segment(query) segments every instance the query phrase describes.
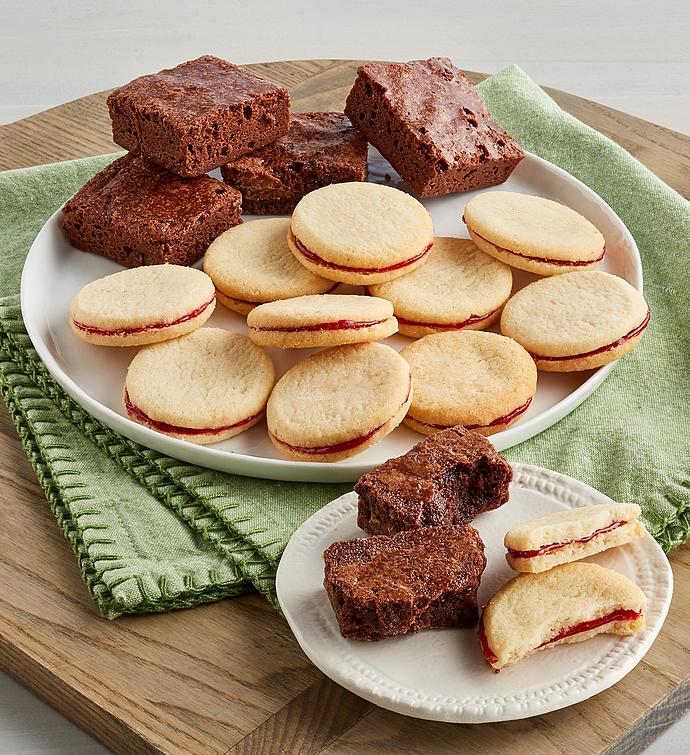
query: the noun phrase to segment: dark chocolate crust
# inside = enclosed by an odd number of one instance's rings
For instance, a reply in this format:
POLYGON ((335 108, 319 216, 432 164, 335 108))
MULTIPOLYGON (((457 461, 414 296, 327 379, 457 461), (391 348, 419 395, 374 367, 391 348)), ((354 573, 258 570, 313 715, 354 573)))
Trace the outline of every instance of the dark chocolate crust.
POLYGON ((287 90, 228 62, 211 56, 204 56, 176 67, 138 78, 112 92, 107 101, 113 128, 113 140, 125 149, 142 155, 165 168, 181 176, 198 176, 276 139, 288 131, 289 123, 289 95, 287 90))
POLYGON ((305 194, 332 183, 367 180, 367 141, 352 125, 350 121, 343 113, 333 112, 292 113, 289 132, 270 144, 225 165, 221 169, 224 180, 242 192, 244 212, 265 215, 290 213, 305 194))
POLYGON ((162 169, 139 156, 125 155, 112 163, 87 182, 63 207, 63 226, 72 246, 105 256, 127 267, 167 263, 189 265, 203 255, 209 245, 220 233, 241 222, 241 195, 234 189, 211 177, 183 178, 162 169))
POLYGON ((427 527, 391 536, 378 536, 367 539, 357 538, 332 544, 324 553, 324 584, 343 636, 350 639, 373 640, 438 627, 472 627, 478 622, 477 591, 486 563, 483 543, 478 533, 470 526, 427 527))
POLYGON ((512 469, 483 435, 458 426, 430 435, 402 456, 391 459, 360 478, 354 489, 359 494, 358 511, 358 526, 370 534, 386 534, 432 526, 467 523, 483 512, 497 508, 508 500, 512 469))
POLYGON ((517 143, 494 119, 477 93, 461 71, 447 58, 432 58, 428 60, 405 63, 374 63, 361 66, 354 85, 347 99, 345 111, 353 123, 393 166, 416 194, 423 197, 478 189, 504 182, 524 155, 517 143))

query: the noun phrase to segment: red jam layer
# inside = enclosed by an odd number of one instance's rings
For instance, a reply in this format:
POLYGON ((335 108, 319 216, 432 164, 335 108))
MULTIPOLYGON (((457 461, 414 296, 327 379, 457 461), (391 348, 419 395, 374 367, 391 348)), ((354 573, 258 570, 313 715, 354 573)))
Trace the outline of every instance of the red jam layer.
POLYGON ((498 658, 489 647, 486 637, 485 632, 483 618, 483 614, 479 626, 479 636, 481 649, 484 656, 489 663, 493 664, 497 662, 498 658))
POLYGON ((363 321, 341 320, 316 324, 288 327, 252 327, 252 330, 256 330, 264 332, 299 332, 322 331, 353 330, 367 328, 385 322, 387 318, 386 319, 371 321, 363 321))
POLYGON ((643 332, 647 326, 650 320, 650 311, 648 307, 646 316, 642 323, 620 338, 609 344, 591 351, 575 355, 554 357, 552 356, 542 356, 530 352, 531 356, 536 360, 547 361, 565 361, 585 358, 609 351, 614 349, 643 332))
POLYGON ((366 274, 372 274, 396 270, 412 264, 426 255, 432 247, 433 242, 429 244, 418 254, 410 258, 389 266, 381 268, 359 268, 340 265, 323 259, 306 248, 298 238, 293 237, 295 244, 302 255, 312 262, 330 269, 340 270, 346 272, 366 274))
POLYGON ((454 329, 460 329, 486 320, 492 317, 498 310, 494 310, 484 315, 472 315, 464 321, 450 324, 444 323, 422 322, 409 320, 396 315, 399 324, 420 327, 436 328, 453 330, 454 329))
POLYGON ((508 549, 509 554, 515 558, 528 558, 541 556, 569 545, 574 544, 586 543, 598 536, 612 531, 627 524, 627 521, 615 521, 605 527, 599 529, 584 537, 577 539, 572 539, 560 542, 544 545, 537 549, 533 550, 518 550, 508 549))
POLYGON ((215 294, 210 300, 191 312, 183 316, 172 321, 161 321, 141 326, 120 328, 116 329, 106 329, 95 326, 92 326, 73 320, 75 327, 91 335, 114 336, 121 336, 152 331, 174 326, 191 320, 202 314, 215 300, 215 294))
POLYGON ((191 428, 173 425, 165 422, 152 419, 138 407, 132 403, 127 391, 125 391, 124 401, 127 412, 133 418, 144 423, 152 428, 161 432, 168 433, 184 434, 193 436, 202 435, 209 435, 219 433, 245 425, 251 422, 259 416, 261 412, 238 422, 234 424, 211 428, 191 428))
MULTIPOLYGON (((279 442, 294 451, 312 455, 333 454, 353 449, 363 444, 368 440, 386 424, 385 422, 378 426, 368 433, 359 437, 339 443, 327 446, 319 447, 305 447, 295 446, 276 438, 279 442)), ((407 395, 401 406, 407 402, 410 394, 412 383, 410 378, 407 395)))
MULTIPOLYGON (((491 427, 508 423, 525 412, 531 404, 532 398, 530 398, 526 403, 518 407, 510 413, 497 418, 486 425, 474 424, 463 425, 464 429, 471 430, 481 427, 491 427)), ((435 429, 444 430, 455 425, 447 425, 428 423, 417 420, 410 415, 411 419, 435 429)))
MULTIPOLYGON (((531 261, 540 262, 557 265, 572 267, 592 265, 600 261, 604 258, 606 250, 605 244, 598 258, 591 260, 563 260, 527 255, 497 245, 493 242, 480 235, 475 231, 471 232, 481 239, 495 247, 500 251, 508 254, 512 254, 531 261)), ((462 218, 465 224, 464 214, 462 218)))

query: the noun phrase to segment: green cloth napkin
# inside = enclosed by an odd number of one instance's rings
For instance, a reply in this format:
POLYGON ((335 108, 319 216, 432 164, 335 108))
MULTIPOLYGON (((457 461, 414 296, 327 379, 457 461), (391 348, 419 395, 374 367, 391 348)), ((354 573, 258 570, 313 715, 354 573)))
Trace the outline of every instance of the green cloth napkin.
MULTIPOLYGON (((183 607, 257 589, 276 606, 274 574, 280 555, 292 532, 308 515, 352 486, 266 481, 208 471, 167 457, 123 438, 89 416, 58 387, 37 357, 22 324, 17 293, 22 264, 32 240, 48 216, 114 155, 0 173, 0 243, 0 387, 22 442, 55 515, 77 557, 86 584, 105 617, 183 607)), ((690 281, 686 256, 690 238, 690 205, 617 145, 564 112, 518 68, 513 66, 484 81, 479 88, 493 114, 527 148, 566 169, 591 187, 611 205, 632 232, 642 252, 646 292, 653 318, 641 346, 624 360, 586 402, 557 425, 506 453, 508 459, 528 462, 564 472, 597 487, 615 499, 640 502, 648 528, 667 551, 690 536, 689 365, 690 316, 685 308, 690 281)))

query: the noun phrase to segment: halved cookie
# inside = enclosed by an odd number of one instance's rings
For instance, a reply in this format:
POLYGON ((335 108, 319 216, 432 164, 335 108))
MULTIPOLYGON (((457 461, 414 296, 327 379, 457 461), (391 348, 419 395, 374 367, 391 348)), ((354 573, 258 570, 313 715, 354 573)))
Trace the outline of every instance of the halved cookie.
POLYGON ((298 363, 286 372, 274 388, 267 405, 267 421, 270 438, 278 450, 286 457, 302 461, 331 462, 342 460, 358 454, 379 441, 400 424, 408 409, 412 396, 412 380, 408 363, 393 349, 380 343, 362 343, 335 347, 319 352, 298 363))
POLYGON ((268 355, 244 336, 217 328, 202 328, 184 337, 144 348, 134 357, 127 371, 124 395, 125 407, 130 418, 161 433, 199 444, 215 443, 238 434, 260 421, 275 380, 274 366, 268 355))
POLYGON ((298 262, 287 245, 287 236, 290 220, 283 218, 267 218, 244 223, 223 233, 211 243, 204 257, 204 270, 211 278, 217 290, 217 298, 224 306, 245 316, 256 306, 268 302, 312 294, 321 294, 332 290, 337 284, 308 270, 298 262))
POLYGON ((437 237, 424 265, 410 273, 391 281, 369 286, 369 293, 389 300, 393 305, 402 335, 418 338, 432 333, 452 330, 477 330, 487 328, 499 318, 501 309, 509 297, 512 289, 512 273, 510 267, 479 250, 472 240, 448 237, 437 237))
POLYGON ((480 622, 480 642, 482 651, 488 663, 496 670, 512 664, 537 651, 560 644, 583 641, 601 633, 628 635, 642 629, 645 624, 646 597, 640 588, 624 575, 592 563, 578 562, 559 565, 547 571, 534 574, 520 574, 502 586, 485 607, 480 622))
POLYGON ((302 265, 324 278, 356 285, 367 285, 393 279, 410 272, 424 262, 433 243, 433 227, 431 217, 423 205, 410 195, 391 187, 366 182, 349 182, 326 186, 308 194, 297 204, 292 216, 288 238, 290 249, 302 265))
POLYGON ((535 281, 516 293, 507 303, 501 317, 501 332, 521 344, 532 356, 539 370, 560 372, 593 369, 613 361, 633 350, 640 342, 650 317, 649 308, 642 294, 622 278, 600 271, 584 271, 535 281))
POLYGON ((534 362, 526 351, 516 342, 497 334, 478 331, 454 331, 426 336, 403 349, 400 354, 409 362, 415 386, 414 398, 404 422, 418 432, 429 434, 457 425, 488 435, 504 430, 517 421, 528 409, 536 390, 537 372, 534 362))
POLYGON ((215 306, 215 291, 211 279, 201 271, 183 266, 165 264, 139 267, 112 274, 84 286, 72 299, 70 311, 70 326, 79 338, 93 344, 111 346, 131 346, 149 344, 176 338, 199 328, 213 313, 215 306))
POLYGON ((393 307, 389 301, 380 298, 354 295, 329 295, 325 294, 281 300, 259 306, 249 313, 247 320, 250 339, 261 346, 284 348, 301 348, 338 345, 379 340, 394 334, 398 329, 397 321, 393 315, 393 307))
POLYGON ((604 237, 594 225, 577 212, 559 203, 544 198, 504 191, 494 191, 480 193, 468 202, 464 210, 464 219, 471 237, 481 250, 514 267, 542 275, 555 275, 596 266, 606 254, 604 237))

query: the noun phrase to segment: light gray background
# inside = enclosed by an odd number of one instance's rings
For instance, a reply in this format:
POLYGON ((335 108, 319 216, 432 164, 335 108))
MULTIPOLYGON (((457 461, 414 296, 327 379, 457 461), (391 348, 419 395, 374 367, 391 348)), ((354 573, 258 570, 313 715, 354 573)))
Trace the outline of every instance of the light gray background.
MULTIPOLYGON (((493 72, 515 61, 537 81, 586 97, 686 133, 690 119, 690 3, 686 0, 578 0, 534 0, 526 1, 397 0, 330 2, 326 0, 169 0, 165 2, 54 0, 0 0, 0 123, 11 121, 202 54, 215 54, 237 63, 310 58, 369 58, 403 60, 446 54, 465 69, 493 72)), ((100 753, 105 749, 0 671, 0 753, 100 753)), ((648 750, 649 754, 688 752, 690 724, 686 719, 674 726, 648 750)))

